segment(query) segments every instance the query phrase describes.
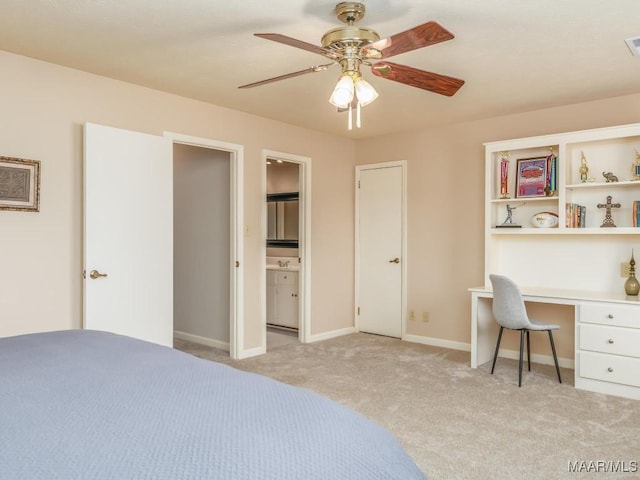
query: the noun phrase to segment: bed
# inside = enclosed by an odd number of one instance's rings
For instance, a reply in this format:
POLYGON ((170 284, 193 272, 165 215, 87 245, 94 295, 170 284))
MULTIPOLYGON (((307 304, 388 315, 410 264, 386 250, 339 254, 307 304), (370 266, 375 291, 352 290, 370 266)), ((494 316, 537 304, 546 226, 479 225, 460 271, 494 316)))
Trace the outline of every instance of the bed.
POLYGON ((423 474, 390 433, 352 410, 312 392, 147 342, 109 333, 85 330, 70 330, 0 338, 0 478, 21 480, 180 479, 296 480, 305 479, 340 480, 425 479, 423 474))

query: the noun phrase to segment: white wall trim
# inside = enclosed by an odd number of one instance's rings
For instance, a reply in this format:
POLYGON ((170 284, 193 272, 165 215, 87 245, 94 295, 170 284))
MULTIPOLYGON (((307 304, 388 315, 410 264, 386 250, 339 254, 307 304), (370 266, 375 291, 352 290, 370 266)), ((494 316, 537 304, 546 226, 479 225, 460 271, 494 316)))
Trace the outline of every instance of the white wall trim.
POLYGON ((174 331, 173 334, 175 338, 219 349, 229 351, 230 347, 229 343, 222 341, 210 338, 179 331, 174 331))
MULTIPOLYGON (((553 356, 549 355, 535 354, 531 354, 531 362, 541 364, 555 366, 553 356)), ((506 358, 515 360, 519 360, 519 351, 501 349, 499 351, 499 358, 506 358)), ((561 357, 558 357, 558 363, 561 368, 575 369, 575 362, 573 358, 569 359, 561 357)), ((524 369, 526 369, 526 353, 525 351, 524 360, 524 369)), ((499 366, 497 361, 496 368, 499 366)))
POLYGON ((353 327, 348 327, 342 329, 330 331, 314 335, 310 337, 309 343, 311 343, 330 339, 359 332, 353 327))
MULTIPOLYGON (((419 335, 407 334, 402 339, 409 342, 463 351, 471 352, 471 344, 467 343, 452 341, 438 338, 421 336, 419 335)), ((553 357, 551 355, 531 354, 531 362, 546 365, 554 365, 553 357)), ((519 360, 519 351, 508 350, 500 348, 499 357, 508 359, 519 360)), ((576 364, 573 359, 558 357, 559 366, 563 368, 574 369, 576 364)), ((526 354, 524 360, 526 364, 526 354)))
POLYGON ((244 210, 243 203, 244 193, 243 189, 244 181, 244 146, 215 140, 170 132, 163 132, 164 137, 170 138, 173 143, 177 143, 230 152, 230 177, 231 203, 230 253, 231 261, 229 274, 231 287, 230 300, 230 332, 229 349, 231 358, 237 359, 243 357, 244 343, 244 260, 244 210))
POLYGON ((262 339, 261 344, 266 349, 266 265, 267 213, 266 197, 267 193, 267 158, 300 164, 300 189, 299 204, 304 213, 299 228, 300 235, 298 248, 299 256, 302 260, 298 275, 300 283, 300 303, 299 342, 308 343, 312 341, 311 336, 311 232, 311 200, 312 196, 311 187, 311 167, 312 159, 308 157, 265 149, 262 152, 262 184, 264 203, 262 211, 262 236, 263 240, 262 255, 262 274, 260 278, 262 339))
POLYGON ((236 358, 239 360, 245 359, 257 356, 264 355, 266 352, 266 347, 259 346, 261 347, 257 347, 249 349, 245 349, 243 350, 241 355, 236 358))
POLYGON ((470 343, 459 342, 443 339, 412 334, 405 334, 402 339, 408 342, 416 343, 433 346, 445 348, 462 351, 466 351, 470 352, 471 348, 470 343))

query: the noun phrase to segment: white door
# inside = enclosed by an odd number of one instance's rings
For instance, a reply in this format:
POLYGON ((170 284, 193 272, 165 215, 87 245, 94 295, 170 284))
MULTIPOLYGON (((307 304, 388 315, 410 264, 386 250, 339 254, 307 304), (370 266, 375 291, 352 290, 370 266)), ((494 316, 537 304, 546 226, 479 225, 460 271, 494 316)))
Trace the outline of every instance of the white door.
POLYGON ((84 262, 85 273, 84 290, 84 327, 88 329, 104 330, 137 338, 168 346, 173 344, 173 189, 172 141, 168 138, 86 123, 84 139, 84 262))
POLYGON ((356 285, 357 327, 360 331, 401 338, 403 330, 404 288, 404 171, 404 162, 389 163, 357 167, 357 200, 356 225, 357 245, 356 260, 357 264, 356 277, 356 285))

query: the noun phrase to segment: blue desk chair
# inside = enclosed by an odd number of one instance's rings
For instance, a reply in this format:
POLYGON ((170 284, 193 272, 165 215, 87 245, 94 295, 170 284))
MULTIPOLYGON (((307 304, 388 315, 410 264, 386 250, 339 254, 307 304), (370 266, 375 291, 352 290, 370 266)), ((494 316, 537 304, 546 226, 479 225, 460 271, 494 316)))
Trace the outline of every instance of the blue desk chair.
POLYGON ((529 319, 521 293, 517 285, 510 279, 504 276, 493 274, 489 275, 493 288, 493 305, 492 309, 494 318, 500 325, 499 333, 491 370, 493 375, 504 328, 520 331, 519 379, 518 387, 521 387, 522 377, 524 336, 526 331, 528 370, 531 371, 530 356, 530 331, 547 331, 548 333, 559 383, 562 383, 555 347, 552 332, 560 328, 559 325, 538 323, 529 319))

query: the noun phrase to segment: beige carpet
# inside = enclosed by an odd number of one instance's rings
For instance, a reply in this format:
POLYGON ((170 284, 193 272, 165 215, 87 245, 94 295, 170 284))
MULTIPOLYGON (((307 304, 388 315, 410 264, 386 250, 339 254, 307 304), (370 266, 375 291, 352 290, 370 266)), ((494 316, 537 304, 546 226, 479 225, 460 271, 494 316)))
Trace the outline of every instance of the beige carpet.
POLYGON ((563 385, 558 383, 553 367, 532 363, 532 371, 523 373, 523 388, 517 388, 517 362, 499 358, 494 376, 489 375, 490 363, 475 370, 469 368, 469 353, 409 343, 395 339, 365 334, 354 334, 313 344, 289 344, 270 349, 266 355, 239 361, 230 360, 226 352, 177 340, 175 347, 198 356, 271 377, 282 382, 310 389, 358 411, 393 432, 429 479, 577 479, 581 478, 640 479, 640 402, 578 390, 573 387, 573 370, 562 369, 563 385), (604 473, 597 461, 619 462, 616 467, 626 469, 626 473, 604 473), (583 473, 570 472, 570 462, 583 468, 583 473))

